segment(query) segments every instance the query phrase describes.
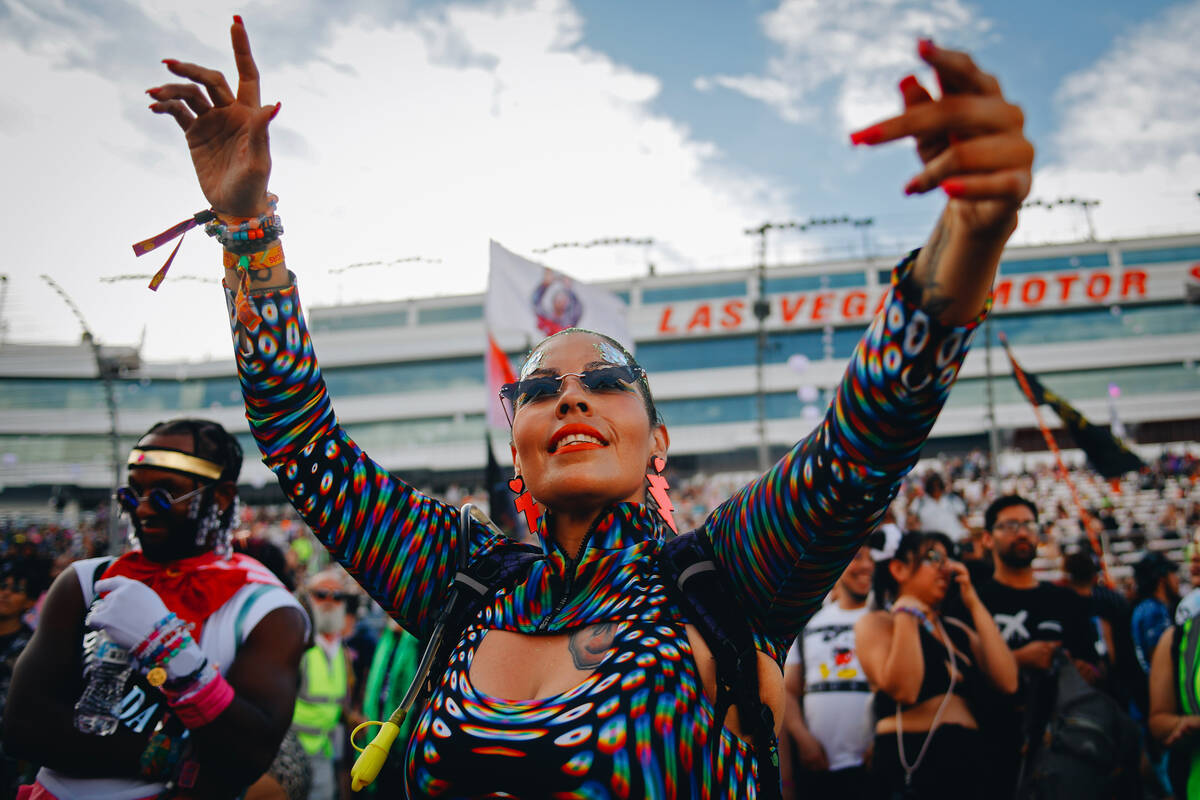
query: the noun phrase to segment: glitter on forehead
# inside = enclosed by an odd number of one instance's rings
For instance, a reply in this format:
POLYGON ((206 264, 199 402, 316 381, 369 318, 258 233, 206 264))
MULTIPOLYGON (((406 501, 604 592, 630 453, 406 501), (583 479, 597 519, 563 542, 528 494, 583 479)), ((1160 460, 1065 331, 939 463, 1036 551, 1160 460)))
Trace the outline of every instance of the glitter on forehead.
POLYGON ((544 356, 544 351, 539 350, 530 354, 528 358, 522 366, 520 376, 523 379, 539 368, 544 356))
POLYGON ((627 356, 617 348, 605 341, 602 341, 593 343, 594 348, 598 351, 602 359, 608 363, 629 366, 629 360, 627 356))

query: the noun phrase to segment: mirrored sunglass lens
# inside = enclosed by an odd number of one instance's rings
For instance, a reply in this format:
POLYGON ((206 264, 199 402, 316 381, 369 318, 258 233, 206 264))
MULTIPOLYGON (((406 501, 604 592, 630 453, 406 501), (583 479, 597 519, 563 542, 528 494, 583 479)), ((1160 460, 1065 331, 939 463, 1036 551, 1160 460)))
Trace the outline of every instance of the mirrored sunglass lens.
POLYGON ((151 507, 160 512, 169 510, 176 501, 167 491, 161 488, 155 488, 150 491, 147 497, 150 503, 151 507))
POLYGON ((540 377, 523 380, 519 382, 515 402, 517 406, 540 399, 556 395, 560 390, 562 379, 554 377, 540 377))
POLYGON ((116 496, 119 503, 125 510, 131 512, 136 510, 139 503, 139 499, 129 487, 120 487, 117 491, 116 496))
POLYGON ((617 366, 592 370, 584 373, 580 379, 584 386, 591 390, 606 390, 622 388, 626 385, 633 382, 632 370, 626 366, 617 366))

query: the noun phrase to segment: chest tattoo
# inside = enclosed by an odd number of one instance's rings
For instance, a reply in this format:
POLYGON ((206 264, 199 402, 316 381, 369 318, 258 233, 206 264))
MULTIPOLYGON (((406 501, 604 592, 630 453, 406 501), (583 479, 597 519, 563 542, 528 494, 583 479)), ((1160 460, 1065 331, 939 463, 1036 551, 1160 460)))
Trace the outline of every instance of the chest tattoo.
POLYGON ((601 663, 612 646, 616 630, 615 623, 596 623, 568 634, 568 648, 573 660, 574 666, 579 670, 592 670, 601 663))

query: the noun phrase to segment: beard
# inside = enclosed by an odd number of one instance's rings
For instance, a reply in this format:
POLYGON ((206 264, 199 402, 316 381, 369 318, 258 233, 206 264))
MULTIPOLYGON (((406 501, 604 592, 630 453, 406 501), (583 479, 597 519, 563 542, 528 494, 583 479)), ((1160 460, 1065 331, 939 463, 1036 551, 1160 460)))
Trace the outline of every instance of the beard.
POLYGON ((1030 567, 1037 554, 1037 547, 1031 544, 1015 543, 1005 549, 997 551, 999 558, 1007 567, 1020 569, 1030 567))
POLYGON ((149 519, 149 527, 165 531, 165 535, 161 534, 148 535, 144 532, 142 522, 135 516, 131 515, 130 522, 143 554, 147 558, 160 564, 195 556, 200 550, 195 542, 199 525, 195 519, 163 516, 149 519))
POLYGON ((339 603, 332 608, 323 608, 314 604, 312 610, 312 618, 315 631, 320 634, 329 635, 340 633, 345 626, 346 610, 344 605, 339 603))

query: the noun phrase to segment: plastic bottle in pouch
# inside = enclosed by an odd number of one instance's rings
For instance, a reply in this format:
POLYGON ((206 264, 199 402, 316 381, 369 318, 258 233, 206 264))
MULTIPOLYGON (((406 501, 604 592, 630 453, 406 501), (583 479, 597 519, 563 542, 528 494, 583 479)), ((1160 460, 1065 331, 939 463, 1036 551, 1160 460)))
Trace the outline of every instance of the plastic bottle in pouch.
POLYGON ((118 645, 102 630, 88 632, 83 639, 83 652, 85 688, 75 707, 75 726, 81 733, 103 736, 113 734, 119 723, 117 712, 124 695, 125 688, 132 671, 132 665, 128 651, 118 645))

